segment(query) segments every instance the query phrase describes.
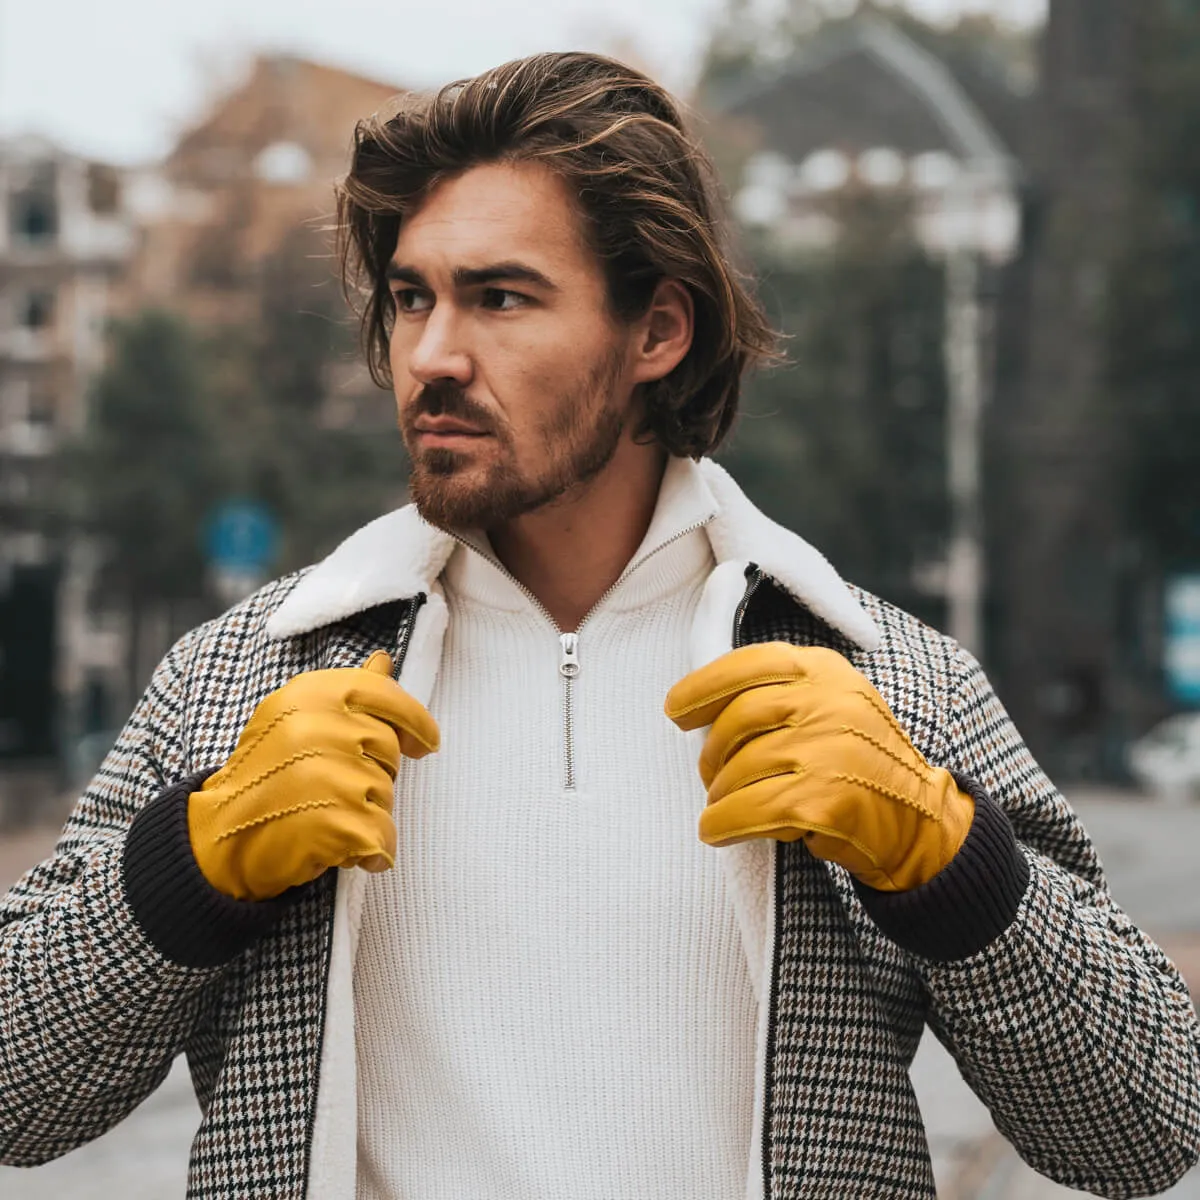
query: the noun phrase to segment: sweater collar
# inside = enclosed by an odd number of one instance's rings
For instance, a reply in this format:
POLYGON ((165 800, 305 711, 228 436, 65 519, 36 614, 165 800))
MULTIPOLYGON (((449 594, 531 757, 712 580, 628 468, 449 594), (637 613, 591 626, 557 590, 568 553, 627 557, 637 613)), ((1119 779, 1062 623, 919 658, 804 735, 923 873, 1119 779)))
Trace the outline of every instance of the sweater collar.
MULTIPOLYGON (((675 457, 668 462, 647 533, 618 580, 596 607, 612 611, 627 611, 643 607, 668 596, 711 569, 713 561, 710 545, 702 530, 716 515, 717 504, 703 477, 690 460, 675 457), (643 569, 642 564, 653 558, 653 569, 643 569)), ((533 601, 498 562, 487 536, 474 531, 459 538, 462 543, 451 556, 441 577, 447 591, 494 609, 511 612, 527 610, 533 601)))
MULTIPOLYGON (((712 517, 704 526, 716 562, 755 563, 799 603, 865 650, 876 649, 881 635, 829 562, 806 541, 768 518, 750 501, 727 472, 711 460, 672 459, 665 477, 662 493, 643 546, 647 547, 673 536, 679 512, 700 497, 711 498, 712 517)), ((379 605, 430 591, 459 543, 452 535, 427 524, 410 504, 376 519, 350 536, 325 559, 306 573, 267 621, 266 632, 272 640, 303 634, 379 605)))

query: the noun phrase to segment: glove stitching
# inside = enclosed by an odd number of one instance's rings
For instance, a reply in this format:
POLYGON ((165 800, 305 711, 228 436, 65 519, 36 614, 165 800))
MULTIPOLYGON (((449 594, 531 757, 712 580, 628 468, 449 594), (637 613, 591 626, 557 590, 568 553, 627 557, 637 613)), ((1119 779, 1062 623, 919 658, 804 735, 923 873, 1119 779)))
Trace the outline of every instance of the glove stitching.
POLYGON ((865 731, 849 725, 842 725, 839 731, 858 737, 867 742, 875 748, 914 775, 924 784, 930 784, 932 780, 932 769, 924 773, 907 758, 899 754, 877 738, 865 731))
POLYGON ((244 783, 225 797, 215 799, 214 808, 218 809, 227 805, 254 787, 299 761, 321 756, 321 751, 314 748, 299 751, 244 783))
POLYGON ((299 711, 295 705, 281 710, 251 739, 238 746, 234 753, 218 774, 226 775, 237 767, 262 741, 273 729, 289 716, 293 715, 299 711))
MULTIPOLYGON (((906 742, 911 745, 911 740, 908 734, 899 724, 894 715, 878 695, 872 692, 859 689, 857 694, 867 700, 879 715, 885 720, 892 730, 906 742)), ((913 747, 915 753, 923 759, 919 751, 913 747)))
POLYGON ((852 783, 862 787, 914 809, 930 819, 936 821, 937 817, 929 808, 911 797, 866 778, 845 773, 839 773, 832 776, 836 781, 852 783))
POLYGON ((751 688, 770 684, 783 683, 796 684, 808 682, 802 677, 787 672, 759 676, 737 682, 715 692, 708 693, 702 698, 689 705, 668 711, 668 717, 675 720, 705 707, 717 701, 740 693, 751 688))
POLYGON ((219 842, 226 840, 244 831, 302 811, 335 806, 335 801, 331 799, 304 802, 273 812, 243 823, 219 834, 215 840, 219 842))

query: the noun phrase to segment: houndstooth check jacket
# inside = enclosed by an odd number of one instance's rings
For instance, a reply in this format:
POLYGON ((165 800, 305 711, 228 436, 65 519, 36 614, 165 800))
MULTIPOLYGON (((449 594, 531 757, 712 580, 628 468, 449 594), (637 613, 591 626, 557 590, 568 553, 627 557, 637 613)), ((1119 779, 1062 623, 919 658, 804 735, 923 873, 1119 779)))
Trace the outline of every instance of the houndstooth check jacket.
MULTIPOLYGON (((1200 1145, 1197 1026, 1187 989, 1172 963, 1112 902, 1095 851, 1074 813, 1031 758, 976 663, 953 642, 873 596, 844 584, 812 548, 764 518, 714 463, 671 467, 700 473, 714 500, 709 537, 717 563, 702 599, 693 657, 705 662, 734 644, 773 640, 835 647, 868 676, 928 759, 955 771, 991 827, 971 833, 960 857, 924 890, 890 897, 872 893, 796 844, 748 843, 727 856, 760 1003, 758 1095, 747 1197, 776 1200, 933 1196, 928 1148, 907 1069, 927 1023, 1022 1156, 1037 1169, 1074 1187, 1113 1197, 1154 1194, 1195 1163, 1200 1145)), ((347 1032, 345 925, 358 872, 335 872, 275 903, 247 905, 213 894, 186 853, 186 797, 198 772, 226 760, 259 700, 302 670, 360 664, 374 648, 392 651, 413 694, 428 693, 439 653, 437 575, 450 549, 406 508, 367 527, 317 567, 276 582, 176 644, 68 821, 55 852, 0 900, 0 1162, 29 1166, 62 1154, 112 1127, 161 1083, 177 1053, 186 1053, 203 1115, 191 1152, 189 1198, 291 1200, 353 1195, 353 1075, 353 1031, 347 1032)))

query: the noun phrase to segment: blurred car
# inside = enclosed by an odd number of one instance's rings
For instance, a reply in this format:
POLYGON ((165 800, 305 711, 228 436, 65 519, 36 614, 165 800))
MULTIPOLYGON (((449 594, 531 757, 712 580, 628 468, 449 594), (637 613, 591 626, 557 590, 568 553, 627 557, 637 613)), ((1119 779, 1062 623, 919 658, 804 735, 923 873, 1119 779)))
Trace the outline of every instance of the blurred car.
POLYGON ((1128 752, 1128 764, 1132 774, 1141 787, 1156 797, 1175 803, 1200 799, 1200 712, 1178 714, 1166 719, 1130 745, 1128 752))

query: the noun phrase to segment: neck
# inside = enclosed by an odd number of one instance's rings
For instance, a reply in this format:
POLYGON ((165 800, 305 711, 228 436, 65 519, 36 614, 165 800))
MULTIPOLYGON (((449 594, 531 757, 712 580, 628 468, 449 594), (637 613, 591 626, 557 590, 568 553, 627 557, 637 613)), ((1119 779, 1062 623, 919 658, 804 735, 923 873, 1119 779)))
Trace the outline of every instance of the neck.
POLYGON ((487 530, 494 552, 508 571, 540 601, 562 631, 572 632, 623 572, 643 540, 652 518, 666 463, 666 454, 656 446, 638 445, 625 436, 609 464, 595 478, 546 507, 487 530))

